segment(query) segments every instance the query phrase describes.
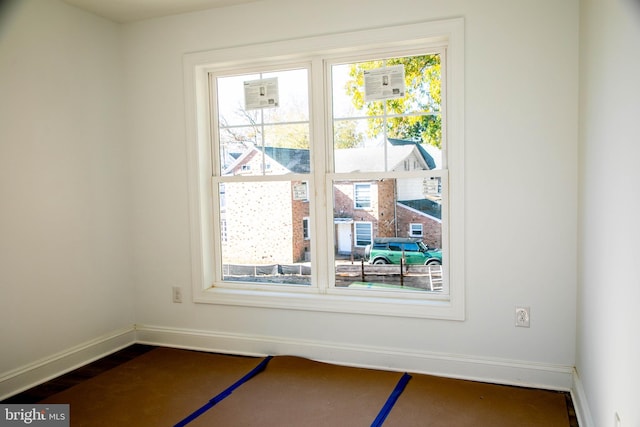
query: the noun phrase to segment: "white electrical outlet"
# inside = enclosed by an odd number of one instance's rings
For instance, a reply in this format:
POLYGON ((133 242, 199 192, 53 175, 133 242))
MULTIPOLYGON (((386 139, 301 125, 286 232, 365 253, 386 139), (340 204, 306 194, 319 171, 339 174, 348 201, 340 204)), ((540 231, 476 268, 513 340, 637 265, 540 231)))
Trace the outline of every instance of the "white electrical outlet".
POLYGON ((173 302, 176 303, 182 303, 182 291, 181 287, 175 286, 172 289, 172 294, 173 302))
POLYGON ((522 306, 517 306, 515 310, 515 326, 520 327, 526 327, 526 328, 530 327, 530 308, 522 306))

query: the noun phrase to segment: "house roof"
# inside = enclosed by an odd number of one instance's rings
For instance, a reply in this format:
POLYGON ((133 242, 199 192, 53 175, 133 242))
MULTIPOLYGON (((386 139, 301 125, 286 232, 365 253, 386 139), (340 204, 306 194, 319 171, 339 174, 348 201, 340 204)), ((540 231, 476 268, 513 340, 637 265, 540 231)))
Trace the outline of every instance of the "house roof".
MULTIPOLYGON (((404 160, 413 155, 419 161, 424 162, 423 167, 427 169, 439 168, 441 161, 440 150, 435 147, 426 146, 415 141, 388 139, 389 144, 379 146, 359 148, 354 148, 335 150, 334 154, 335 172, 372 172, 385 170, 385 149, 387 158, 387 170, 396 170, 402 168, 404 160)), ((264 153, 292 173, 309 173, 311 168, 309 149, 274 147, 264 147, 264 153)), ((245 152, 243 156, 229 154, 227 161, 235 166, 242 162, 249 152, 245 152)), ((262 151, 257 147, 252 148, 257 151, 262 151)))
MULTIPOLYGON (((356 148, 335 150, 334 154, 335 172, 362 172, 385 171, 385 146, 376 146, 374 147, 356 148)), ((416 146, 404 145, 386 145, 387 165, 387 170, 395 170, 408 157, 416 150, 416 146)))
POLYGON ((408 200, 398 201, 398 204, 403 205, 414 210, 419 211, 427 215, 440 219, 442 218, 441 205, 435 201, 427 199, 419 199, 417 200, 408 200))
POLYGON ((265 154, 279 163, 288 170, 294 173, 310 173, 310 155, 308 149, 300 149, 276 147, 264 147, 265 154))
MULTIPOLYGON (((413 153, 418 160, 424 161, 424 165, 428 170, 441 168, 441 151, 436 147, 424 144, 414 141, 388 138, 389 143, 386 147, 387 163, 387 170, 396 170, 403 167, 403 161, 413 153)), ((337 150, 334 153, 335 170, 338 172, 359 172, 381 171, 385 170, 384 159, 385 145, 374 147, 356 148, 337 150), (358 169, 353 169, 356 164, 358 169)))
POLYGON ((441 168, 441 150, 431 145, 426 144, 422 144, 417 141, 395 139, 389 138, 388 142, 394 146, 400 146, 409 145, 417 147, 418 150, 427 164, 430 170, 433 169, 437 169, 441 168))
MULTIPOLYGON (((279 165, 281 169, 285 169, 289 172, 296 173, 310 173, 310 161, 308 149, 297 149, 277 147, 264 147, 264 154, 267 156, 266 163, 271 159, 279 165)), ((225 161, 226 163, 223 174, 231 173, 243 164, 247 163, 257 155, 261 155, 263 151, 262 148, 253 146, 249 149, 247 149, 243 152, 238 152, 226 153, 225 161)))

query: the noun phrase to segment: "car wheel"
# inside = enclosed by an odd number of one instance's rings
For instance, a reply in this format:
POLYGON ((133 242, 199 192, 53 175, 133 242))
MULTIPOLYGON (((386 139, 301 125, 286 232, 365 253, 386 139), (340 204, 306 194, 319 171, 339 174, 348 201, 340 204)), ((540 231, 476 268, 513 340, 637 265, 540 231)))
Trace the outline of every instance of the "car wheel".
POLYGON ((377 258, 379 259, 374 260, 373 264, 388 264, 388 263, 385 259, 381 258, 377 258))
POLYGON ((441 265, 441 262, 437 260, 431 260, 427 262, 426 265, 441 265))

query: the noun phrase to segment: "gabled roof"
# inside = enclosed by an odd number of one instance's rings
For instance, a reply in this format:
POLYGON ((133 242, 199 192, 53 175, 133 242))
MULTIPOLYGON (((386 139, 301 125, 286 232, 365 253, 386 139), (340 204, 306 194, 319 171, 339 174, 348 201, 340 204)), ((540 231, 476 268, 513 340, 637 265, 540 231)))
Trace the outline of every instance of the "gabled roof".
POLYGON ((427 164, 430 170, 432 169, 441 168, 441 151, 436 147, 426 144, 421 144, 416 141, 395 139, 389 138, 388 140, 391 145, 398 146, 409 145, 416 146, 427 164))
MULTIPOLYGON (((409 157, 413 157, 422 164, 425 169, 432 169, 441 167, 441 157, 439 149, 412 141, 396 139, 388 139, 389 144, 374 147, 342 149, 334 151, 335 172, 372 172, 385 170, 385 149, 387 158, 386 170, 398 170, 404 168, 403 162, 409 157)), ((292 173, 309 173, 311 168, 309 149, 274 147, 264 147, 264 154, 292 173)), ((249 153, 263 151, 258 147, 252 147, 254 149, 246 151, 240 156, 236 153, 230 154, 227 160, 230 164, 226 170, 230 170, 245 160, 250 158, 249 153)))
MULTIPOLYGON (((385 146, 374 146, 376 147, 357 148, 334 150, 335 172, 362 172, 385 171, 385 146)), ((386 145, 387 165, 386 170, 393 170, 402 166, 402 162, 407 158, 415 151, 418 158, 421 157, 415 146, 400 146, 386 145)))
POLYGON ((293 173, 310 173, 310 155, 308 149, 299 149, 276 147, 264 147, 265 154, 275 161, 279 163, 284 167, 293 173))
POLYGON ((417 200, 408 200, 398 201, 398 204, 403 205, 414 210, 419 211, 427 215, 440 219, 442 219, 441 204, 431 200, 427 199, 419 199, 417 200))
MULTIPOLYGON (((264 147, 264 153, 267 158, 265 163, 269 164, 271 160, 279 165, 279 169, 285 169, 289 172, 294 173, 310 173, 310 158, 308 149, 297 149, 277 147, 264 147)), ((227 154, 225 161, 228 163, 222 174, 230 173, 241 165, 247 163, 257 155, 262 155, 262 148, 253 146, 241 153, 237 152, 227 154)))

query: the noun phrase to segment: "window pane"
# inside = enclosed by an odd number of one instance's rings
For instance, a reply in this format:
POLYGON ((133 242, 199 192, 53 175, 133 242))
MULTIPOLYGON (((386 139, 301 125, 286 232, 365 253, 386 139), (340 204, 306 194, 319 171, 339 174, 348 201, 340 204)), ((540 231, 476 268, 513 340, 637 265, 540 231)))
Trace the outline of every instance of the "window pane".
POLYGON ((411 141, 388 138, 387 143, 365 147, 335 149, 334 154, 335 173, 364 172, 406 171, 442 169, 442 151, 436 147, 411 141))
POLYGON ((333 66, 331 71, 332 85, 332 105, 334 118, 356 117, 363 117, 367 116, 366 106, 365 105, 361 88, 364 84, 362 72, 356 75, 356 64, 339 64, 333 66), (354 75, 350 75, 353 69, 354 75))
POLYGON ((266 73, 262 74, 261 78, 271 78, 275 77, 278 79, 279 99, 279 108, 264 109, 264 123, 273 123, 309 121, 309 103, 308 80, 308 73, 306 69, 299 69, 266 73))
POLYGON ((225 233, 225 237, 221 242, 221 249, 223 269, 223 280, 260 283, 310 285, 311 265, 310 264, 311 238, 305 230, 305 223, 308 228, 309 202, 294 197, 293 188, 303 183, 294 181, 278 181, 276 182, 227 182, 219 186, 221 199, 225 201, 224 210, 221 205, 221 226, 225 233))
POLYGON ((255 134, 251 134, 253 127, 233 128, 234 136, 228 136, 220 141, 220 156, 222 164, 222 175, 277 175, 291 173, 310 173, 309 134, 309 124, 299 124, 297 125, 273 125, 264 128, 262 139, 266 143, 264 147, 254 145, 255 134))
POLYGON ((405 116, 401 118, 395 117, 388 117, 386 123, 388 137, 403 140, 429 142, 424 146, 432 146, 439 149, 442 140, 441 121, 441 117, 438 113, 431 115, 421 115, 405 116), (418 132, 420 136, 417 136, 418 132))
POLYGON ((298 124, 281 124, 265 126, 264 131, 264 145, 268 147, 275 147, 292 148, 309 150, 309 123, 298 124))
POLYGON ((414 290, 419 291, 442 291, 442 249, 441 184, 439 177, 388 178, 369 181, 333 180, 334 231, 336 254, 336 286, 341 287, 414 290), (366 210, 356 209, 354 202, 358 188, 369 187, 370 208, 366 210), (419 231, 421 236, 414 235, 419 231))
POLYGON ((259 110, 245 110, 244 93, 244 81, 256 80, 260 78, 259 74, 252 74, 248 75, 243 75, 217 78, 217 87, 218 103, 217 101, 219 123, 221 128, 225 128, 229 126, 242 126, 251 125, 259 121, 259 110))
POLYGON ((220 129, 220 165, 222 169, 220 175, 234 175, 247 172, 248 167, 241 167, 248 161, 258 164, 263 163, 261 158, 253 159, 259 153, 255 149, 256 134, 254 127, 240 127, 231 129, 220 129))

